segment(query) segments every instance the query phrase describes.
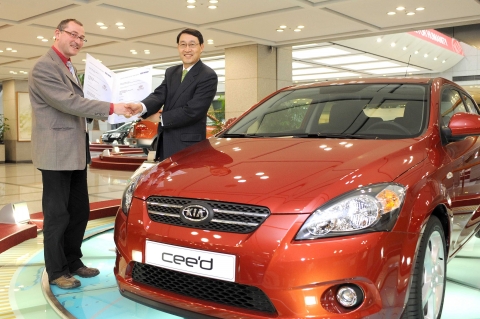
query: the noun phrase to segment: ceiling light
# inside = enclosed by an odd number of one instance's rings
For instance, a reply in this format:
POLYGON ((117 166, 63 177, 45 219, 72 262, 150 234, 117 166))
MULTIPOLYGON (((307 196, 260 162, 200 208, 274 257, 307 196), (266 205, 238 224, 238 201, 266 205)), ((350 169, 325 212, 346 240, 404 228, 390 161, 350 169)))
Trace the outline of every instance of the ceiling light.
POLYGON ((218 7, 215 5, 211 5, 207 7, 210 9, 215 9, 218 7))
POLYGON ((299 28, 293 30, 296 32, 300 32, 301 30, 302 29, 297 29, 299 28))
POLYGON ((187 8, 191 8, 189 9, 194 8, 195 8, 195 5, 187 5, 187 8))
POLYGON ((392 11, 390 12, 388 12, 387 15, 394 15, 397 13, 392 11))
POLYGON ((0 49, 0 53, 3 53, 5 51, 1 50, 0 49))
POLYGON ((414 53, 414 54, 418 54, 419 52, 417 49, 414 53))
POLYGON ((275 31, 279 32, 283 32, 285 30, 281 29, 278 29, 275 31))
POLYGON ((418 11, 422 11, 426 8, 422 7, 419 7, 415 9, 418 11))
POLYGON ((218 0, 209 0, 209 3, 218 3, 218 0))
POLYGON ((123 23, 121 22, 117 22, 116 25, 119 26, 123 26, 123 23))
POLYGON ((292 70, 292 75, 299 75, 316 74, 320 74, 332 72, 336 72, 337 70, 329 68, 325 68, 319 67, 321 68, 316 68, 300 69, 292 70))
POLYGON ((310 64, 299 62, 294 61, 293 63, 292 61, 292 69, 295 69, 308 68, 313 66, 310 64))
POLYGON ((281 25, 280 28, 283 29, 287 28, 287 26, 285 25, 281 25))
POLYGON ((208 39, 207 42, 207 44, 214 44, 214 43, 213 39, 208 39))
POLYGON ((144 51, 145 54, 150 54, 150 51, 144 51))
POLYGON ((435 62, 438 58, 436 57, 434 58, 435 62))
POLYGON ((131 49, 130 52, 135 52, 136 50, 135 49, 131 49))
POLYGON ((412 71, 415 72, 420 70, 411 67, 400 67, 394 68, 378 69, 366 70, 363 72, 380 75, 378 74, 386 74, 401 73, 405 73, 408 69, 408 71, 412 71))
POLYGON ((42 39, 42 42, 48 42, 48 39, 42 39))
POLYGON ((104 29, 108 29, 108 26, 102 26, 99 28, 104 29))
POLYGON ((425 58, 428 57, 428 54, 425 53, 424 56, 425 58))
POLYGON ((17 51, 18 50, 13 50, 10 52, 16 53, 17 51))
POLYGON ((415 15, 415 12, 408 12, 407 15, 410 16, 415 15))
POLYGON ((195 0, 187 0, 187 3, 194 3, 197 1, 195 0))
POLYGON ((393 41, 391 44, 391 47, 395 47, 396 45, 395 41, 394 43, 393 41))
POLYGON ((338 55, 343 55, 350 54, 350 52, 332 47, 318 47, 316 48, 303 50, 293 51, 292 53, 292 58, 303 59, 318 58, 335 56, 338 55))
POLYGON ((137 54, 137 52, 135 51, 130 52, 133 54, 137 54))
POLYGON ((41 36, 37 36, 37 39, 43 39, 45 37, 41 36))
POLYGON ((125 29, 125 26, 118 26, 118 29, 122 29, 121 30, 125 29))
POLYGON ((403 50, 407 50, 407 47, 405 46, 404 45, 403 50))
POLYGON ((377 42, 380 42, 378 43, 382 42, 382 38, 380 36, 378 39, 377 37, 377 42))
POLYGON ((353 55, 349 56, 337 57, 314 60, 316 62, 329 65, 348 64, 352 63, 367 62, 377 61, 377 59, 369 56, 361 55, 353 55))
POLYGON ((97 22, 99 23, 95 23, 99 26, 103 26, 105 24, 101 22, 97 22))
POLYGON ((7 51, 11 51, 12 49, 13 48, 8 48, 10 47, 6 48, 7 51))
POLYGON ((303 25, 299 25, 298 27, 297 25, 297 28, 302 29, 305 27, 303 25))
POLYGON ((446 61, 447 60, 443 60, 442 63, 445 63, 446 61))
POLYGON ((86 59, 82 59, 83 62, 86 62, 86 59))
POLYGON ((400 6, 396 8, 396 10, 401 11, 405 10, 405 7, 400 6))
POLYGON ((343 65, 343 67, 354 70, 361 70, 379 68, 383 68, 394 67, 399 66, 399 64, 388 61, 380 61, 378 62, 363 63, 359 64, 343 65))

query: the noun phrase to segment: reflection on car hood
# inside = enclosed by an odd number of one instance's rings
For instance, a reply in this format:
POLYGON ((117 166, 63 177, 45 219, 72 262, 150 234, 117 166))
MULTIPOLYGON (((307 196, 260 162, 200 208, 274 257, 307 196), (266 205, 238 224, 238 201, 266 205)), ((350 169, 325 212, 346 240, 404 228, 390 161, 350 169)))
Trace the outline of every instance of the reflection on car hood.
POLYGON ((289 138, 233 139, 211 138, 181 152, 153 167, 141 181, 134 196, 145 199, 152 195, 205 199, 267 206, 275 213, 311 212, 323 203, 335 197, 360 186, 375 183, 393 181, 400 175, 426 158, 426 147, 422 139, 388 140, 297 139, 289 138))

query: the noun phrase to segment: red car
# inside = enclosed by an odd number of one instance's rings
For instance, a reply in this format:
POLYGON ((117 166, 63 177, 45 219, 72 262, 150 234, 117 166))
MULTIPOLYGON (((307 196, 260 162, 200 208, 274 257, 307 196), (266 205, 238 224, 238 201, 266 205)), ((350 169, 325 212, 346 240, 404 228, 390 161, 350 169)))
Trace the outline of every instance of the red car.
POLYGON ((447 263, 480 228, 480 110, 474 101, 460 86, 442 78, 426 79, 383 78, 329 82, 285 88, 273 94, 250 109, 220 134, 182 151, 134 177, 126 189, 116 218, 114 235, 117 251, 114 273, 121 293, 129 299, 190 318, 440 318, 444 299, 447 263))
MULTIPOLYGON (((156 150, 157 144, 157 139, 159 115, 161 113, 158 113, 153 116, 148 118, 149 119, 139 121, 134 124, 125 140, 131 147, 135 147, 142 148, 145 154, 149 155, 148 154, 149 151, 156 150)), ((219 131, 218 123, 220 123, 216 118, 209 114, 207 114, 206 123, 206 137, 208 138, 212 136, 219 131)))

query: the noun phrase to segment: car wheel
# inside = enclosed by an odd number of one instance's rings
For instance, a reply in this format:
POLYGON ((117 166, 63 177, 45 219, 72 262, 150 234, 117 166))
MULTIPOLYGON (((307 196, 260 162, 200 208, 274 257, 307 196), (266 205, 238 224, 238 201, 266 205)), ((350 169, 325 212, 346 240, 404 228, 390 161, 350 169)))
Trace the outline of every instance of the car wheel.
POLYGON ((415 267, 412 275, 410 292, 408 301, 401 319, 415 318, 436 319, 441 317, 444 299, 446 282, 446 246, 444 233, 440 220, 435 216, 431 216, 424 231, 417 254, 415 267))
POLYGON ((148 155, 149 151, 156 151, 157 147, 157 139, 155 139, 152 143, 150 147, 146 148, 143 148, 144 153, 147 155, 148 155))

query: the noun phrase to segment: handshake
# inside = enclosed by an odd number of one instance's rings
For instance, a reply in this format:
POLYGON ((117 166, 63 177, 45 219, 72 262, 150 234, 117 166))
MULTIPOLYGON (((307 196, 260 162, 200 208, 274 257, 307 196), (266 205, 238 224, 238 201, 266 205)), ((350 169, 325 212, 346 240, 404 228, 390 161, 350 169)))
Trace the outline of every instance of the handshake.
POLYGON ((141 103, 115 103, 114 106, 114 113, 118 115, 122 115, 128 118, 134 115, 141 113, 143 109, 143 107, 141 103))

